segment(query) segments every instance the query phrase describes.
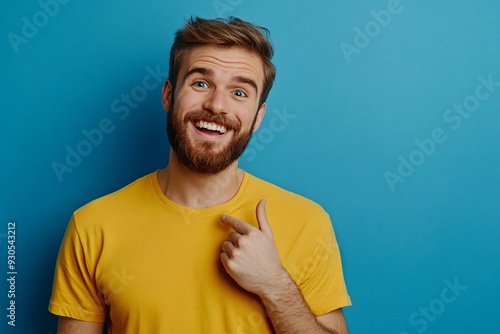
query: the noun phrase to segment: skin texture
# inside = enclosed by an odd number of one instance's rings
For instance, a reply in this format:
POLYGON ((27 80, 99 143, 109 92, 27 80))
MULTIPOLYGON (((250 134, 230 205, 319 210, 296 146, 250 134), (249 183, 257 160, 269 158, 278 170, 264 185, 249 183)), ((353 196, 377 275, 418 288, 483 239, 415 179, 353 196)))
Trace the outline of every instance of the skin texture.
MULTIPOLYGON (((163 87, 162 98, 164 109, 182 120, 191 113, 201 111, 216 117, 227 119, 227 124, 238 124, 237 130, 231 128, 222 135, 199 130, 192 121, 185 122, 180 130, 185 138, 184 144, 201 157, 210 158, 226 150, 237 137, 258 130, 266 110, 266 104, 258 105, 264 79, 262 62, 259 57, 239 48, 222 49, 208 46, 194 48, 188 53, 181 66, 174 91, 172 83, 167 81, 163 87)), ((348 333, 343 313, 341 309, 317 317, 312 314, 297 287, 282 265, 265 212, 265 201, 261 200, 256 207, 257 228, 245 222, 221 213, 220 222, 233 230, 222 245, 220 259, 228 274, 243 288, 256 294, 262 299, 277 333, 348 333)), ((165 196, 181 205, 194 208, 212 207, 227 202, 236 194, 243 179, 244 172, 238 168, 237 160, 233 161, 221 173, 211 174, 191 170, 179 160, 177 155, 171 148, 168 166, 158 173, 158 181, 165 196), (214 185, 217 185, 216 192, 214 197, 214 185)), ((61 317, 58 333, 102 333, 102 326, 61 317)))
MULTIPOLYGON (((178 104, 185 104, 186 99, 181 99, 179 103, 175 103, 169 98, 172 90, 171 84, 166 86, 164 92, 167 96, 171 112, 168 112, 167 130, 170 144, 178 160, 191 171, 198 174, 211 175, 217 174, 223 171, 241 155, 247 145, 258 118, 263 113, 257 113, 253 119, 250 129, 242 128, 242 122, 238 117, 229 117, 227 111, 229 107, 236 110, 250 106, 253 101, 252 97, 257 95, 257 84, 254 77, 239 64, 236 56, 233 62, 232 67, 240 67, 241 73, 231 77, 228 88, 215 84, 220 72, 213 69, 214 65, 218 65, 219 60, 204 56, 189 67, 181 68, 181 82, 176 82, 176 86, 181 86, 181 91, 196 99, 187 100, 191 103, 186 109, 178 104), (203 130, 199 128, 202 121, 218 127, 222 133, 215 131, 203 130), (199 98, 210 94, 214 97, 203 103, 198 103, 199 98), (221 138, 229 139, 228 144, 220 145, 221 138), (194 141, 190 130, 194 130, 195 137, 202 139, 194 141), (213 109, 219 111, 213 112, 207 112, 207 105, 213 109), (217 94, 211 94, 216 89, 217 94)), ((194 56, 200 54, 199 50, 194 50, 194 56)))
POLYGON ((241 287, 258 295, 262 300, 268 312, 277 333, 348 333, 342 311, 338 310, 316 318, 310 311, 294 281, 282 266, 274 240, 274 236, 267 220, 265 209, 265 200, 261 200, 258 204, 256 210, 256 216, 260 227, 257 228, 243 221, 227 215, 221 215, 221 223, 233 229, 228 238, 222 245, 221 260, 226 270, 230 275, 241 287))
MULTIPOLYGON (((227 148, 235 137, 242 133, 249 133, 258 129, 266 111, 266 104, 258 105, 261 89, 264 79, 263 69, 259 57, 240 49, 220 49, 212 47, 198 47, 189 52, 180 69, 174 92, 169 81, 164 84, 162 97, 164 109, 182 118, 187 114, 200 110, 212 115, 219 115, 239 124, 239 134, 231 129, 223 135, 208 136, 198 131, 192 123, 188 123, 181 131, 185 132, 187 143, 197 155, 209 158, 227 148), (198 72, 192 73, 193 69, 207 69, 211 71, 210 76, 198 72), (257 89, 250 84, 239 82, 241 77, 255 83, 257 89), (211 146, 199 149, 208 142, 211 146)), ((228 166, 223 172, 215 175, 195 173, 181 164, 175 152, 171 149, 169 164, 159 175, 159 182, 167 197, 177 203, 188 207, 199 208, 215 206, 226 202, 234 196, 239 188, 244 173, 237 168, 237 160, 228 166), (216 196, 203 196, 215 183, 224 185, 217 188, 216 196)))
POLYGON ((103 324, 99 323, 90 322, 86 322, 70 318, 64 317, 60 317, 59 320, 57 333, 60 334, 99 334, 103 332, 103 324))

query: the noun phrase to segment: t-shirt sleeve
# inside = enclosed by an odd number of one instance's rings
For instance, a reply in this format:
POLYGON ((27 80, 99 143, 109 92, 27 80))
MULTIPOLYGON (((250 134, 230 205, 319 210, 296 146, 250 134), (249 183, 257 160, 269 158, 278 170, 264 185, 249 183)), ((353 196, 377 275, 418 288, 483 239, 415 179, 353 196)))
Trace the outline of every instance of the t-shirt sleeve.
POLYGON ((315 234, 314 238, 310 239, 316 242, 311 253, 302 265, 302 269, 297 279, 297 284, 310 308, 314 315, 319 316, 340 308, 351 305, 350 297, 347 292, 343 274, 340 252, 328 214, 325 212, 316 218, 321 220, 321 224, 315 226, 309 231, 315 234))
POLYGON ((106 309, 95 283, 94 274, 89 268, 90 259, 87 258, 76 226, 75 217, 73 216, 70 221, 68 226, 60 249, 55 271, 52 295, 49 305, 49 311, 54 314, 79 320, 93 322, 104 322, 106 318, 106 309))

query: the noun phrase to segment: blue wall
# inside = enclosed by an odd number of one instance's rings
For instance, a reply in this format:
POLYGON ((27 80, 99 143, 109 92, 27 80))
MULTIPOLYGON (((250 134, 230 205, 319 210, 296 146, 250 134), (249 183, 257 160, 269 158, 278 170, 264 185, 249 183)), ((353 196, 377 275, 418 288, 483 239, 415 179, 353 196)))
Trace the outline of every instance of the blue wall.
POLYGON ((54 266, 59 245, 71 212, 87 202, 167 164, 168 144, 164 129, 166 118, 160 103, 160 87, 168 67, 168 53, 173 33, 189 15, 212 17, 234 15, 270 28, 276 49, 277 80, 269 99, 267 118, 240 162, 247 171, 316 200, 330 212, 343 256, 345 276, 353 305, 345 311, 351 333, 499 333, 500 219, 500 35, 500 3, 496 0, 453 0, 291 1, 237 0, 169 2, 161 1, 121 2, 46 0, 5 2, 0 5, 1 58, 0 181, 0 331, 4 333, 55 333, 57 319, 47 312, 54 266), (8 326, 9 289, 7 269, 8 224, 16 221, 16 328, 8 326))

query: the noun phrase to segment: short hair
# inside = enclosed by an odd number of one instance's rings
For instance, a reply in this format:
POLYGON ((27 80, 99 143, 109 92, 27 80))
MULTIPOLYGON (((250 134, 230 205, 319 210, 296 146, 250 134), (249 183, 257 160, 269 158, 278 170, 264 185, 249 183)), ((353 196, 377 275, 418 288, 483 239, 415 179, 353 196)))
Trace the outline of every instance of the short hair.
POLYGON ((276 72, 275 68, 271 61, 274 52, 273 47, 269 39, 269 30, 234 17, 230 17, 226 19, 205 19, 197 17, 191 17, 186 23, 184 27, 176 32, 174 41, 171 48, 169 66, 169 79, 175 91, 177 77, 184 57, 192 49, 199 46, 213 46, 225 48, 235 47, 239 47, 257 55, 261 58, 264 70, 264 79, 263 88, 260 99, 259 107, 265 102, 273 84, 275 78, 276 72))

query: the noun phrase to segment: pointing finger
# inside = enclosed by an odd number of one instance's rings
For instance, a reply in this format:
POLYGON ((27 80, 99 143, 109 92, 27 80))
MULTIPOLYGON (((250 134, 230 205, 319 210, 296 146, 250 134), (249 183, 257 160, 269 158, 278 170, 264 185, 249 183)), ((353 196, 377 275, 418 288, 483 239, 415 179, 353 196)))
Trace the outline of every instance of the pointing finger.
POLYGON ((221 214, 220 220, 224 225, 229 227, 241 234, 246 234, 255 229, 255 227, 245 222, 231 216, 223 214, 222 216, 221 214))

